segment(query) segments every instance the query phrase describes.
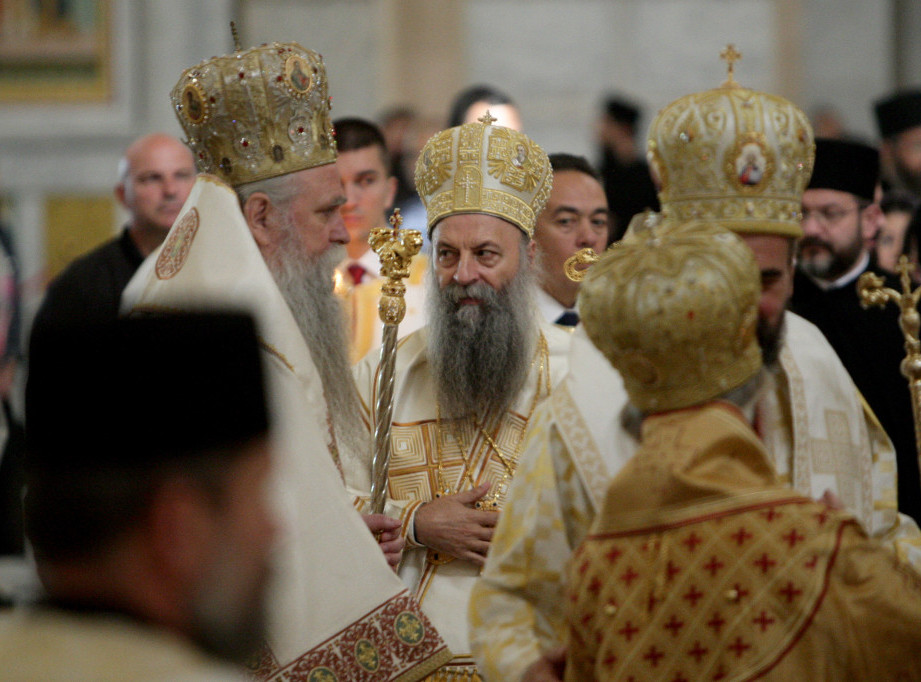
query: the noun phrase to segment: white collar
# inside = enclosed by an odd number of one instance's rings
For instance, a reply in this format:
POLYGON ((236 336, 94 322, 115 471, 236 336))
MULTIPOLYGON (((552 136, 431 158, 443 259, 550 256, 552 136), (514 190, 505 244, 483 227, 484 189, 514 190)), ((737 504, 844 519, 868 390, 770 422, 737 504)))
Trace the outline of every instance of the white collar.
POLYGON ((565 307, 539 286, 535 287, 536 292, 535 299, 536 305, 542 316, 548 323, 554 324, 559 317, 564 313, 568 311, 577 312, 574 308, 570 309, 565 307))

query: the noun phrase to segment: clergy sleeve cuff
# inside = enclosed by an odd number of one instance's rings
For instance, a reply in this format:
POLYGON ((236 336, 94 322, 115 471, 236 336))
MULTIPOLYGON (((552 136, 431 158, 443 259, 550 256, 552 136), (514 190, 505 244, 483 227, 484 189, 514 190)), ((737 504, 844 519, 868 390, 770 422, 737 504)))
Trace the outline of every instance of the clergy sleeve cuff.
POLYGON ((419 548, 425 546, 416 540, 414 525, 415 514, 418 509, 425 502, 421 501, 413 501, 404 508, 401 513, 400 519, 402 523, 402 532, 408 548, 419 548))

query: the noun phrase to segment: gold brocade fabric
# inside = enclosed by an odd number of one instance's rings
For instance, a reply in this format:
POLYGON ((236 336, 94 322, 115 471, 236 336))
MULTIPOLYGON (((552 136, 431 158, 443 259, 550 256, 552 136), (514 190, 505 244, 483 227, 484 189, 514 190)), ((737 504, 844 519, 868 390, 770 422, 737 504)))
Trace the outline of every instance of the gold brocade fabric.
POLYGON ((620 374, 633 404, 643 411, 662 411, 693 405, 725 393, 751 379, 761 368, 761 355, 756 336, 761 279, 752 251, 740 238, 714 224, 701 222, 678 224, 661 224, 626 236, 602 255, 585 276, 579 292, 579 313, 587 334, 620 374))
POLYGON ((477 673, 475 666, 471 665, 469 666, 445 666, 434 673, 425 678, 423 682, 482 682, 483 678, 477 673))
MULTIPOLYGON (((389 473, 389 494, 396 499, 416 499, 427 501, 433 500, 440 489, 439 472, 439 450, 444 481, 454 491, 469 489, 467 471, 476 485, 487 482, 500 488, 494 490, 501 508, 507 490, 506 469, 483 434, 476 429, 470 420, 447 421, 443 419, 440 430, 437 421, 427 421, 417 424, 393 424, 391 434, 393 450, 389 473), (462 452, 455 433, 466 447, 466 452, 462 452)), ((490 435, 514 466, 518 461, 517 448, 527 424, 525 417, 509 411, 501 420, 497 429, 490 427, 490 435)))
POLYGON ((212 174, 233 186, 278 176, 335 162, 337 154, 330 114, 331 107, 324 62, 319 54, 296 43, 272 43, 220 57, 214 57, 185 70, 171 92, 171 99, 177 118, 188 136, 187 143, 194 154, 199 172, 212 174))
POLYGON ((800 221, 800 200, 812 171, 815 156, 813 131, 805 114, 791 102, 781 97, 743 87, 731 78, 722 86, 682 97, 662 108, 651 124, 647 140, 647 156, 652 171, 661 183, 659 194, 663 216, 676 221, 706 220, 738 233, 773 234, 797 238, 803 236, 800 221))
MULTIPOLYGON (((512 408, 499 419, 483 426, 502 453, 500 457, 484 435, 468 420, 454 422, 438 418, 434 380, 427 352, 427 327, 400 340, 396 356, 391 440, 392 450, 389 474, 387 514, 401 519, 407 544, 398 573, 455 656, 447 666, 436 671, 442 680, 464 680, 463 674, 476 671, 470 651, 467 612, 470 592, 481 568, 472 562, 436 556, 413 541, 414 517, 419 506, 433 499, 443 486, 458 490, 469 490, 472 483, 489 482, 494 485, 484 499, 488 501, 495 492, 500 510, 505 508, 506 488, 516 477, 508 474, 501 458, 506 458, 515 472, 522 463, 518 455, 522 433, 526 438, 531 429, 529 417, 534 401, 547 395, 547 380, 538 382, 538 366, 534 366, 512 408)), ((542 323, 540 328, 548 347, 550 386, 555 386, 565 372, 569 333, 542 323)), ((370 354, 355 367, 356 382, 369 419, 376 401, 375 379, 378 369, 377 354, 370 354)), ((351 490, 366 490, 371 462, 345 464, 345 475, 351 490)), ((357 500, 355 505, 362 506, 365 500, 357 500)))
POLYGON ((849 514, 835 511, 778 485, 763 446, 735 408, 719 402, 702 407, 648 418, 643 427, 643 445, 610 485, 602 511, 569 566, 569 610, 570 636, 566 680, 744 680, 766 675, 772 679, 921 679, 921 576, 897 561, 890 551, 869 540, 849 514))
POLYGON ((541 147, 523 133, 505 127, 492 125, 494 120, 487 114, 477 122, 469 123, 439 132, 428 141, 419 155, 414 175, 417 192, 426 208, 429 232, 443 218, 456 214, 479 213, 495 216, 513 224, 529 236, 533 234, 537 217, 546 205, 552 186, 552 170, 547 155, 541 147))

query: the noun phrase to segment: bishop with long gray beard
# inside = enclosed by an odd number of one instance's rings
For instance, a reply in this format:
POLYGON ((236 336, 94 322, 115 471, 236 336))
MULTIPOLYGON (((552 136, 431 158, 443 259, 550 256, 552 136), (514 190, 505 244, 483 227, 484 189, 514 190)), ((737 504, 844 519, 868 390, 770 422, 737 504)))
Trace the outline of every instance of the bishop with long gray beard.
MULTIPOLYGON (((489 118, 440 132, 430 140, 416 169, 416 186, 427 207, 429 231, 433 247, 427 294, 429 325, 400 340, 396 353, 387 513, 401 520, 407 548, 399 571, 455 654, 454 659, 431 679, 479 679, 467 640, 467 606, 469 591, 485 559, 537 403, 547 396, 564 371, 569 334, 540 320, 531 296, 534 289, 534 246, 531 239, 537 214, 546 202, 551 187, 551 170, 545 153, 525 135, 493 124, 489 118)), ((379 356, 372 353, 356 366, 356 382, 371 423, 379 356)), ((370 467, 368 462, 354 471, 356 484, 370 467)))
POLYGON ((367 452, 371 446, 367 430, 360 420, 360 404, 352 377, 348 354, 348 339, 341 304, 334 294, 333 277, 336 266, 344 258, 345 246, 337 244, 318 256, 304 256, 296 249, 296 238, 291 217, 286 215, 282 222, 283 241, 281 247, 267 263, 272 275, 291 311, 309 349, 320 376, 327 405, 329 418, 336 442, 342 445, 337 448, 340 457, 352 457, 357 453, 367 452))
POLYGON ((528 244, 522 240, 518 257, 521 267, 509 282, 498 291, 482 281, 463 286, 453 279, 440 289, 435 268, 430 270, 427 282, 429 289, 427 308, 429 324, 428 352, 437 388, 437 400, 443 418, 454 419, 474 416, 480 423, 505 412, 513 403, 526 381, 538 337, 538 320, 533 314, 533 296, 534 266, 529 260, 528 244), (477 305, 470 304, 469 300, 479 300, 477 305))

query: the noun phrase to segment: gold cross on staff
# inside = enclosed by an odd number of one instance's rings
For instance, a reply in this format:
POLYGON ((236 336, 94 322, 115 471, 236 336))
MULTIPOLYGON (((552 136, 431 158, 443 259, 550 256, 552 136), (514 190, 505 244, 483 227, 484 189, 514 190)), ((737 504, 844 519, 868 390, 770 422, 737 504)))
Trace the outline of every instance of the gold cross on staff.
POLYGON ((395 208, 393 213, 389 219, 389 223, 393 228, 394 232, 393 233, 395 237, 399 230, 402 225, 403 219, 399 208, 395 208))
POLYGON ((734 84, 734 63, 742 58, 742 54, 736 50, 734 44, 729 44, 720 52, 720 58, 727 62, 728 68, 728 76, 724 85, 734 84))

